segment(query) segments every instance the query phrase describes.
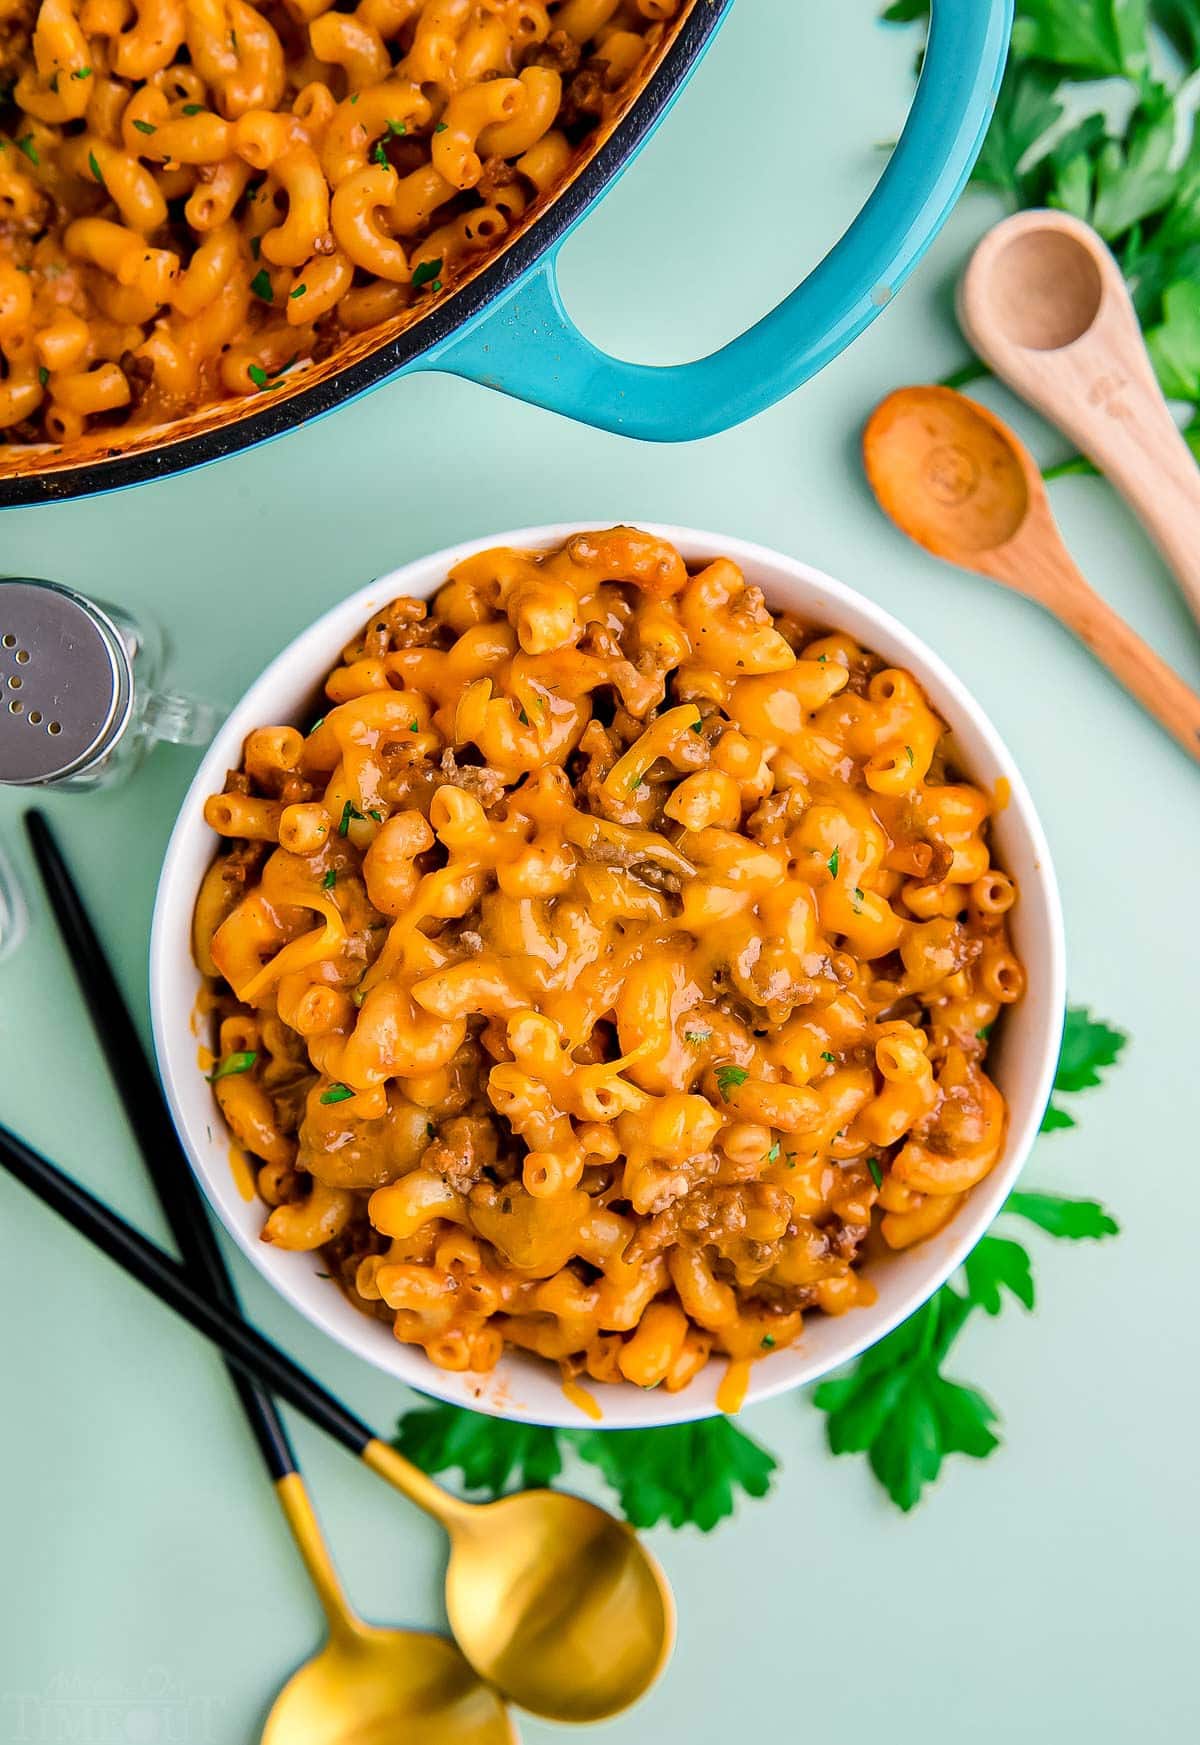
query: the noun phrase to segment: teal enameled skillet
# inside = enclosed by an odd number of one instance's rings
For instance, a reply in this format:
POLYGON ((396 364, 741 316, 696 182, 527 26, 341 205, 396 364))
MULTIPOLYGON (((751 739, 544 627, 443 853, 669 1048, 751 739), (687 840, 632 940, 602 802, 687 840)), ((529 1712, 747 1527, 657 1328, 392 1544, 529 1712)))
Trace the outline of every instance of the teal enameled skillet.
POLYGON ((207 463, 305 424, 398 375, 425 370, 446 371, 605 429, 652 441, 682 441, 710 435, 758 413, 812 376, 861 332, 898 289, 935 236, 959 194, 981 147, 1005 61, 1014 0, 932 0, 932 28, 916 95, 899 143, 866 205, 826 257, 776 309, 711 356, 686 365, 656 367, 622 362, 597 349, 576 328, 561 301, 555 264, 564 239, 637 154, 669 110, 711 42, 734 0, 691 0, 668 48, 628 112, 555 201, 483 270, 402 333, 364 350, 359 335, 349 362, 322 366, 277 394, 222 404, 155 433, 113 431, 114 447, 79 461, 48 455, 36 470, 0 475, 0 506, 59 500, 132 485, 207 463))

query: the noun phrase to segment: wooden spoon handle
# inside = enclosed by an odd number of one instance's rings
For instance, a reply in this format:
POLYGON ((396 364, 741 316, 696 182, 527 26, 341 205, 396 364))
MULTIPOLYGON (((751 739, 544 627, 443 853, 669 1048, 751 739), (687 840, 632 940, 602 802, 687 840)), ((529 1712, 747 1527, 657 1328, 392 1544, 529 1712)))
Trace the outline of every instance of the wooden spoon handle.
POLYGON ((1138 340, 1139 368, 1130 367, 1135 352, 1131 341, 1124 359, 1125 369, 1115 364, 1111 373, 1094 376, 1087 392, 1097 409, 1094 421, 1073 431, 1082 448, 1127 500, 1170 565, 1194 617, 1200 623, 1200 471, 1190 449, 1175 426, 1138 340))
POLYGON ((1091 650, 1126 690, 1170 733, 1193 759, 1200 763, 1200 697, 1175 673, 1085 581, 1076 571, 1072 585, 1061 585, 1054 598, 1043 601, 1091 650))

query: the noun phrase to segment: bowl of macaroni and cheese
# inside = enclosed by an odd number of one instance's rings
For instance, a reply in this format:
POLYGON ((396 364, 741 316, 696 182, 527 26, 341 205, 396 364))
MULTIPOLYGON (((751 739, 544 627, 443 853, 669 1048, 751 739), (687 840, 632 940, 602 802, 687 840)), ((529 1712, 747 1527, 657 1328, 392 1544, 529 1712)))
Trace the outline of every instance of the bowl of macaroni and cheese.
POLYGON ((1064 1000, 1062 922, 1045 838, 1018 770, 980 708, 932 652, 874 604, 805 564, 746 542, 686 529, 554 526, 464 545, 406 565, 340 602, 274 660, 222 727, 187 796, 163 866, 150 952, 153 1022, 163 1081, 191 1160, 218 1216, 261 1272, 308 1318, 377 1366, 423 1391, 506 1417, 630 1426, 688 1420, 815 1379, 877 1341, 945 1281, 994 1218, 1034 1140, 1054 1076, 1064 1000))

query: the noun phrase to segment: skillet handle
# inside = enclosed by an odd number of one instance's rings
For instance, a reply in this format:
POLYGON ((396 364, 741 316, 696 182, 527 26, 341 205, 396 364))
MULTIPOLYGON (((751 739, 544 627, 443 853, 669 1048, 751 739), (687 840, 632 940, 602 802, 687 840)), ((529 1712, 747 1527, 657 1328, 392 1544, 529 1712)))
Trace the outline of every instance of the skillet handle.
POLYGON ((645 440, 671 442, 705 437, 731 427, 772 405, 825 366, 885 307, 936 235, 962 189, 981 147, 1002 75, 1012 22, 1013 0, 933 0, 929 43, 914 102, 896 150, 866 205, 828 255, 777 308, 720 350, 694 363, 659 368, 615 359, 592 344, 574 325, 562 302, 556 272, 556 250, 429 359, 428 365, 601 428, 645 440))

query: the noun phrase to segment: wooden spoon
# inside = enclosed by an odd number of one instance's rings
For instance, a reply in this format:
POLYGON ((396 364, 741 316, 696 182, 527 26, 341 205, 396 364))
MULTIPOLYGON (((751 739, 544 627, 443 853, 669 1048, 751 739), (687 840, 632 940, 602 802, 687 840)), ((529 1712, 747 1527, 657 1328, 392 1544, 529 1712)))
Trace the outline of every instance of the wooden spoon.
POLYGON ((1060 211, 1038 210, 1019 213, 997 224, 976 248, 958 289, 959 319, 967 340, 998 376, 1067 435, 1117 487, 1140 518, 1174 572, 1194 616, 1200 621, 1200 469, 1174 422, 1156 378, 1120 268, 1099 234, 1089 225, 1060 211))
POLYGON ((882 508, 902 530, 934 555, 991 578, 1037 601, 1070 628, 1139 702, 1196 760, 1200 762, 1200 699, 1086 582, 1063 545, 1036 462, 1013 432, 985 408, 946 387, 924 386, 897 390, 875 409, 864 432, 864 456, 868 480, 882 508))

